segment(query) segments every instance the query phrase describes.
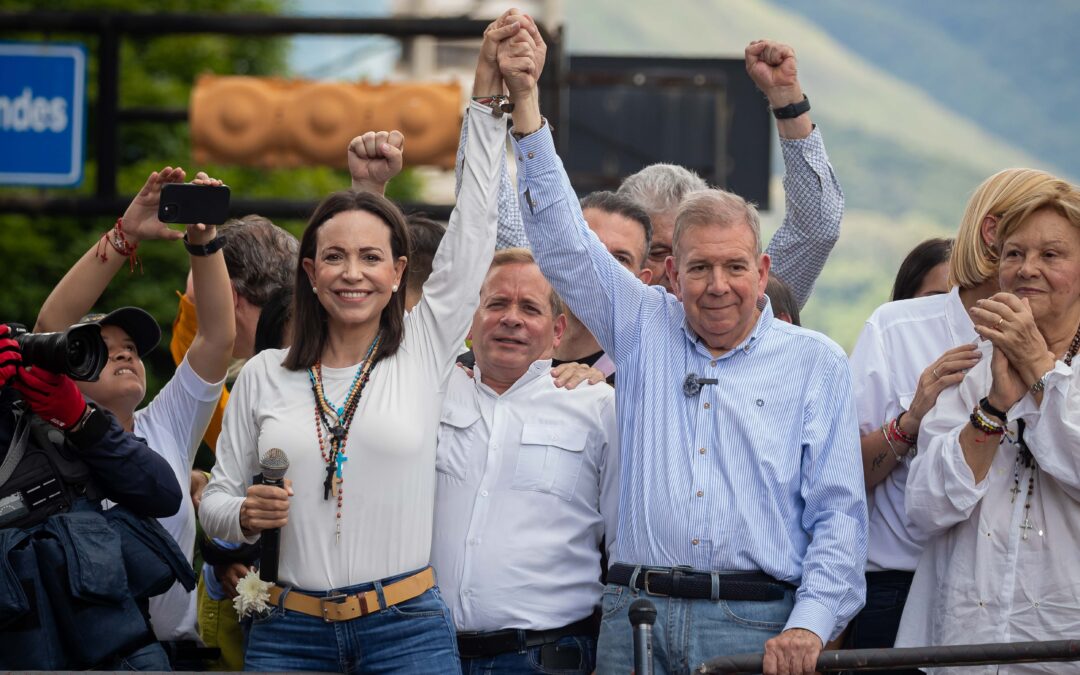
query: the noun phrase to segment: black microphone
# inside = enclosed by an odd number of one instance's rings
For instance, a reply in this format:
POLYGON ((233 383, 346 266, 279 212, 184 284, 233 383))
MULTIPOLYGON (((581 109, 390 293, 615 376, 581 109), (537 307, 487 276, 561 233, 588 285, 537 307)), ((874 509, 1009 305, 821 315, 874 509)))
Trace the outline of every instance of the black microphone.
MULTIPOLYGON (((272 583, 277 582, 280 535, 280 528, 262 530, 261 537, 261 552, 259 568, 259 576, 260 580, 272 583)), ((278 448, 270 448, 260 459, 261 474, 258 481, 264 485, 279 487, 284 487, 284 477, 290 464, 285 452, 278 448)))
POLYGON ((638 599, 630 605, 628 612, 629 620, 633 628, 634 658, 634 668, 636 675, 653 675, 652 627, 656 619, 656 610, 652 602, 646 599, 638 599))
POLYGON ((718 379, 714 378, 703 378, 692 373, 688 373, 682 385, 683 393, 688 397, 693 397, 698 395, 701 389, 702 385, 713 385, 718 384, 718 379))

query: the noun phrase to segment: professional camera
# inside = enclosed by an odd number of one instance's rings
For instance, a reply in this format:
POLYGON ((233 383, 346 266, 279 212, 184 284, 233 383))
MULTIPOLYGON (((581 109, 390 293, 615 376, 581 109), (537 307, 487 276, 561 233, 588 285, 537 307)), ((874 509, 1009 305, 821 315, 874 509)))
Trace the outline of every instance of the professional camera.
POLYGON ((22 324, 8 323, 10 335, 20 345, 23 366, 35 366, 47 371, 68 376, 76 380, 95 382, 108 361, 108 349, 102 337, 99 324, 77 324, 62 332, 40 333, 30 333, 22 324))

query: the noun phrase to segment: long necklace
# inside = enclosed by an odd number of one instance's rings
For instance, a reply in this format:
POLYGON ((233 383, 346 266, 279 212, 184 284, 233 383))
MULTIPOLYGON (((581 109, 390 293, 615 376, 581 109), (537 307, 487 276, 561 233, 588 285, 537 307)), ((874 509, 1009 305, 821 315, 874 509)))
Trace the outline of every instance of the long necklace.
POLYGON ((345 449, 350 428, 364 388, 368 381, 382 336, 381 331, 369 347, 364 359, 359 365, 343 405, 335 408, 325 395, 320 361, 307 370, 315 401, 315 422, 320 454, 326 466, 326 476, 323 483, 324 500, 329 500, 332 494, 336 499, 336 510, 335 527, 336 541, 340 542, 343 495, 343 465, 347 460, 345 449), (324 427, 327 433, 324 439, 324 427))
MULTIPOLYGON (((1038 463, 1026 443, 1024 436, 1026 425, 1024 419, 1017 419, 1017 440, 1018 450, 1014 465, 1014 485, 1011 490, 1012 496, 1011 503, 1014 503, 1021 490, 1020 485, 1020 475, 1023 469, 1031 469, 1028 477, 1024 511, 1024 518, 1020 526, 1023 540, 1028 540, 1029 531, 1035 527, 1030 520, 1030 513, 1031 503, 1038 471, 1038 463)), ((1063 358, 1065 364, 1071 366, 1073 359, 1080 349, 1080 329, 1079 327, 1063 358)), ((1038 534, 1042 537, 1043 531, 1039 530, 1038 534)))

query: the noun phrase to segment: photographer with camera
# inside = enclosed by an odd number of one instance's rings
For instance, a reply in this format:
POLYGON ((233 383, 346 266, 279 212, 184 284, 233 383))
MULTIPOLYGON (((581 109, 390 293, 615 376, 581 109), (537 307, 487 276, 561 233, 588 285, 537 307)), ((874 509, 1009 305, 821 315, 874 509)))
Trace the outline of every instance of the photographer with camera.
MULTIPOLYGON (((153 518, 169 516, 178 510, 183 493, 167 463, 140 439, 124 431, 112 415, 86 400, 68 375, 44 369, 44 363, 64 365, 68 342, 63 335, 31 335, 0 323, 0 559, 0 669, 64 670, 86 668, 156 670, 168 669, 168 662, 148 623, 147 597, 165 591, 178 576, 191 583, 190 573, 183 575, 181 553, 153 518), (106 514, 101 513, 102 497, 118 504, 106 514)), ((80 336, 83 355, 92 354, 94 338, 102 350, 101 338, 88 329, 80 336)), ((79 375, 95 377, 95 367, 79 375)))
MULTIPOLYGON (((146 407, 137 410, 146 394, 146 379, 142 358, 157 342, 161 332, 156 322, 145 312, 131 308, 84 318, 99 323, 108 351, 108 363, 98 381, 79 383, 80 391, 116 416, 124 428, 147 440, 148 445, 168 462, 178 482, 187 487, 196 452, 221 393, 235 338, 233 291, 221 249, 225 244, 213 225, 187 224, 186 233, 170 229, 159 217, 163 186, 184 183, 184 169, 168 167, 151 174, 118 223, 80 258, 53 290, 40 310, 36 330, 64 330, 92 307, 119 269, 136 264, 136 249, 147 240, 183 241, 189 253, 193 288, 199 300, 196 307, 198 330, 185 357, 170 380, 146 407)), ((150 601, 151 619, 158 639, 166 642, 175 667, 197 665, 187 662, 186 654, 198 659, 195 594, 177 584, 169 592, 150 601)), ((189 491, 185 490, 179 512, 160 521, 191 563, 196 530, 194 509, 189 491)), ((206 206, 221 189, 221 183, 201 172, 186 190, 198 212, 200 197, 207 195, 206 206)))

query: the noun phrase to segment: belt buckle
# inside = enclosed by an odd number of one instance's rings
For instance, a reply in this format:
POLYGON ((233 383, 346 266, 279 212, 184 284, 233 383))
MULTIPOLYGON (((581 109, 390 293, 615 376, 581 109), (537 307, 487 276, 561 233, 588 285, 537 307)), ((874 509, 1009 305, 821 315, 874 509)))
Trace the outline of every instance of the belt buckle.
POLYGON ((327 623, 335 622, 339 619, 328 617, 328 603, 332 603, 336 605, 341 605, 347 600, 349 596, 343 593, 337 593, 337 594, 320 597, 319 602, 323 620, 327 623))
POLYGON ((650 587, 650 574, 663 574, 663 572, 659 570, 646 570, 644 573, 644 589, 647 594, 659 597, 670 597, 670 594, 666 594, 658 592, 654 592, 650 587))

